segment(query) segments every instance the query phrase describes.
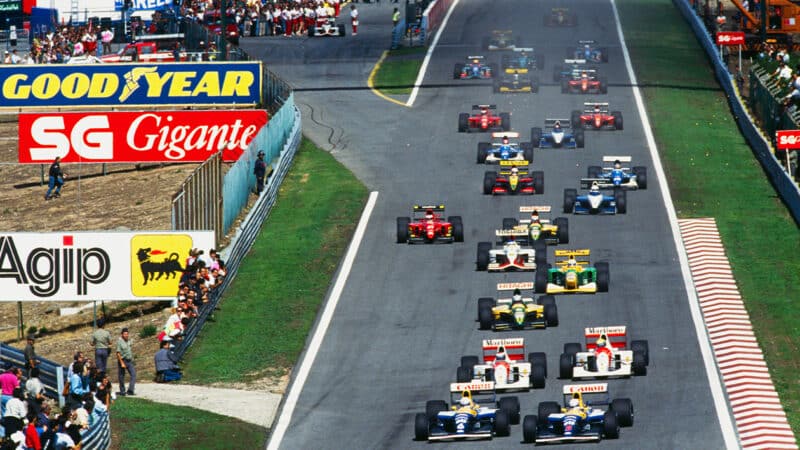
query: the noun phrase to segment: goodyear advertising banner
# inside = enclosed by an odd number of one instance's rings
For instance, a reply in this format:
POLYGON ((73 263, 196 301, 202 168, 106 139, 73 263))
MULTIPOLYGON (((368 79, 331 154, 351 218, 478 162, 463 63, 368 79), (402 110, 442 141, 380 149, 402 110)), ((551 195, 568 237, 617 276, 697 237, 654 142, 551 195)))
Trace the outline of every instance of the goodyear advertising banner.
POLYGON ((39 233, 0 233, 0 301, 80 301, 170 299, 175 298, 180 280, 190 249, 197 248, 207 251, 215 246, 214 232, 210 231, 156 231, 152 232, 61 232, 39 233))
POLYGON ((261 62, 211 62, 207 63, 111 64, 81 65, 24 65, 0 66, 0 86, 2 93, 0 108, 103 107, 169 105, 243 105, 259 103, 261 94, 261 62))

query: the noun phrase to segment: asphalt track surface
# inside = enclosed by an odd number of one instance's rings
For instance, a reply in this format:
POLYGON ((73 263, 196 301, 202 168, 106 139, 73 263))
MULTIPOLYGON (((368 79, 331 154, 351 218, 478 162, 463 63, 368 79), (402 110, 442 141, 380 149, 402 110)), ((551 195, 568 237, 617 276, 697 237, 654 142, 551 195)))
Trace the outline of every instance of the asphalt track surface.
MULTIPOLYGON (((380 196, 334 316, 282 442, 285 449, 418 448, 429 444, 413 440, 414 413, 423 412, 427 399, 447 399, 461 355, 479 354, 482 338, 525 337, 527 351, 546 351, 548 362, 547 388, 518 394, 524 415, 535 414, 538 401, 561 400, 561 387, 568 382, 557 379, 558 359, 565 342, 582 342, 585 326, 628 325, 629 338, 649 340, 650 364, 647 376, 608 381, 612 397, 631 397, 636 411, 635 426, 621 430, 620 440, 603 441, 595 448, 677 449, 688 448, 718 449, 724 446, 689 309, 667 217, 627 78, 610 3, 582 0, 548 2, 460 0, 438 44, 414 108, 409 109, 381 100, 364 87, 371 67, 387 46, 392 4, 360 5, 362 33, 342 39, 272 38, 246 41, 245 48, 295 85, 307 134, 327 148, 380 196), (593 295, 557 297, 560 325, 546 330, 500 333, 478 330, 476 320, 477 298, 495 295, 496 282, 532 281, 532 273, 492 274, 475 271, 477 241, 491 241, 503 217, 517 217, 519 205, 548 204, 560 211, 564 188, 578 187, 578 179, 606 155, 632 155, 635 164, 650 166, 648 190, 628 193, 628 214, 612 216, 570 216, 570 248, 591 248, 593 261, 610 261, 610 292, 593 295), (585 150, 536 150, 533 164, 545 173, 545 194, 525 197, 492 198, 481 194, 482 176, 487 167, 475 164, 476 145, 487 135, 457 133, 457 115, 476 103, 495 103, 500 111, 512 111, 512 128, 529 137, 530 126, 541 126, 546 117, 566 116, 592 99, 611 102, 611 109, 623 111, 625 131, 587 131, 585 150), (543 86, 538 94, 493 94, 489 83, 453 81, 453 64, 477 53, 499 61, 499 53, 480 50, 481 38, 494 29, 513 29, 522 46, 532 46, 546 55, 546 67, 540 76, 543 86), (564 95, 552 80, 552 68, 577 39, 594 39, 610 48, 610 63, 600 65, 610 84, 607 96, 564 95), (448 215, 462 215, 466 242, 449 245, 403 245, 395 243, 395 217, 409 215, 412 203, 444 202, 448 215), (578 28, 544 28, 543 17, 551 7, 567 7, 578 13, 578 28)), ((440 443, 441 447, 504 448, 518 446, 522 439, 522 425, 514 425, 510 437, 478 442, 440 443)))

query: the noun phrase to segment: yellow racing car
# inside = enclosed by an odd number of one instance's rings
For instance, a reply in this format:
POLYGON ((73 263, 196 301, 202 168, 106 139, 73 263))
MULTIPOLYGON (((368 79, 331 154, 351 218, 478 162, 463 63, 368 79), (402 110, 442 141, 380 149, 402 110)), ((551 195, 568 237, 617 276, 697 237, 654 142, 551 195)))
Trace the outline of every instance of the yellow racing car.
POLYGON ((536 293, 557 294, 586 293, 608 292, 609 280, 609 266, 607 262, 597 262, 594 267, 589 265, 590 250, 586 249, 578 250, 555 250, 555 267, 547 266, 547 270, 537 270, 535 276, 535 289, 536 293))

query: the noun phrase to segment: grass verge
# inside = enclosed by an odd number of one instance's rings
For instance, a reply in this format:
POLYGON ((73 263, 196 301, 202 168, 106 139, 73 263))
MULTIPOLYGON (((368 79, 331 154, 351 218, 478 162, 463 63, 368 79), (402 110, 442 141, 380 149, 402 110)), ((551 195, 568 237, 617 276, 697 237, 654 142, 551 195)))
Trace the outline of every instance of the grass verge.
POLYGON ((725 96, 715 79, 708 60, 685 21, 669 0, 627 0, 618 4, 626 39, 638 80, 643 89, 649 115, 679 218, 715 217, 740 290, 790 423, 796 436, 800 435, 800 379, 796 376, 800 369, 800 302, 800 233, 733 121, 725 96))
POLYGON ((409 95, 417 78, 426 51, 426 47, 413 47, 409 48, 403 48, 389 51, 385 60, 377 70, 373 82, 374 88, 386 95, 409 95))

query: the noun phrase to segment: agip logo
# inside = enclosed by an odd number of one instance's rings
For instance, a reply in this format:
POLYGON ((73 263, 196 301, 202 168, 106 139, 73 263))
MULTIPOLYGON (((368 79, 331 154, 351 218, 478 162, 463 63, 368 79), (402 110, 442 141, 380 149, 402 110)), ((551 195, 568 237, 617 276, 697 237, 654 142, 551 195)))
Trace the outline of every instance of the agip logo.
POLYGON ((136 235, 131 238, 131 289, 134 296, 139 297, 165 297, 176 296, 180 278, 185 268, 184 264, 189 252, 193 245, 193 240, 190 235, 172 234, 166 235, 151 234, 147 235, 136 235))

